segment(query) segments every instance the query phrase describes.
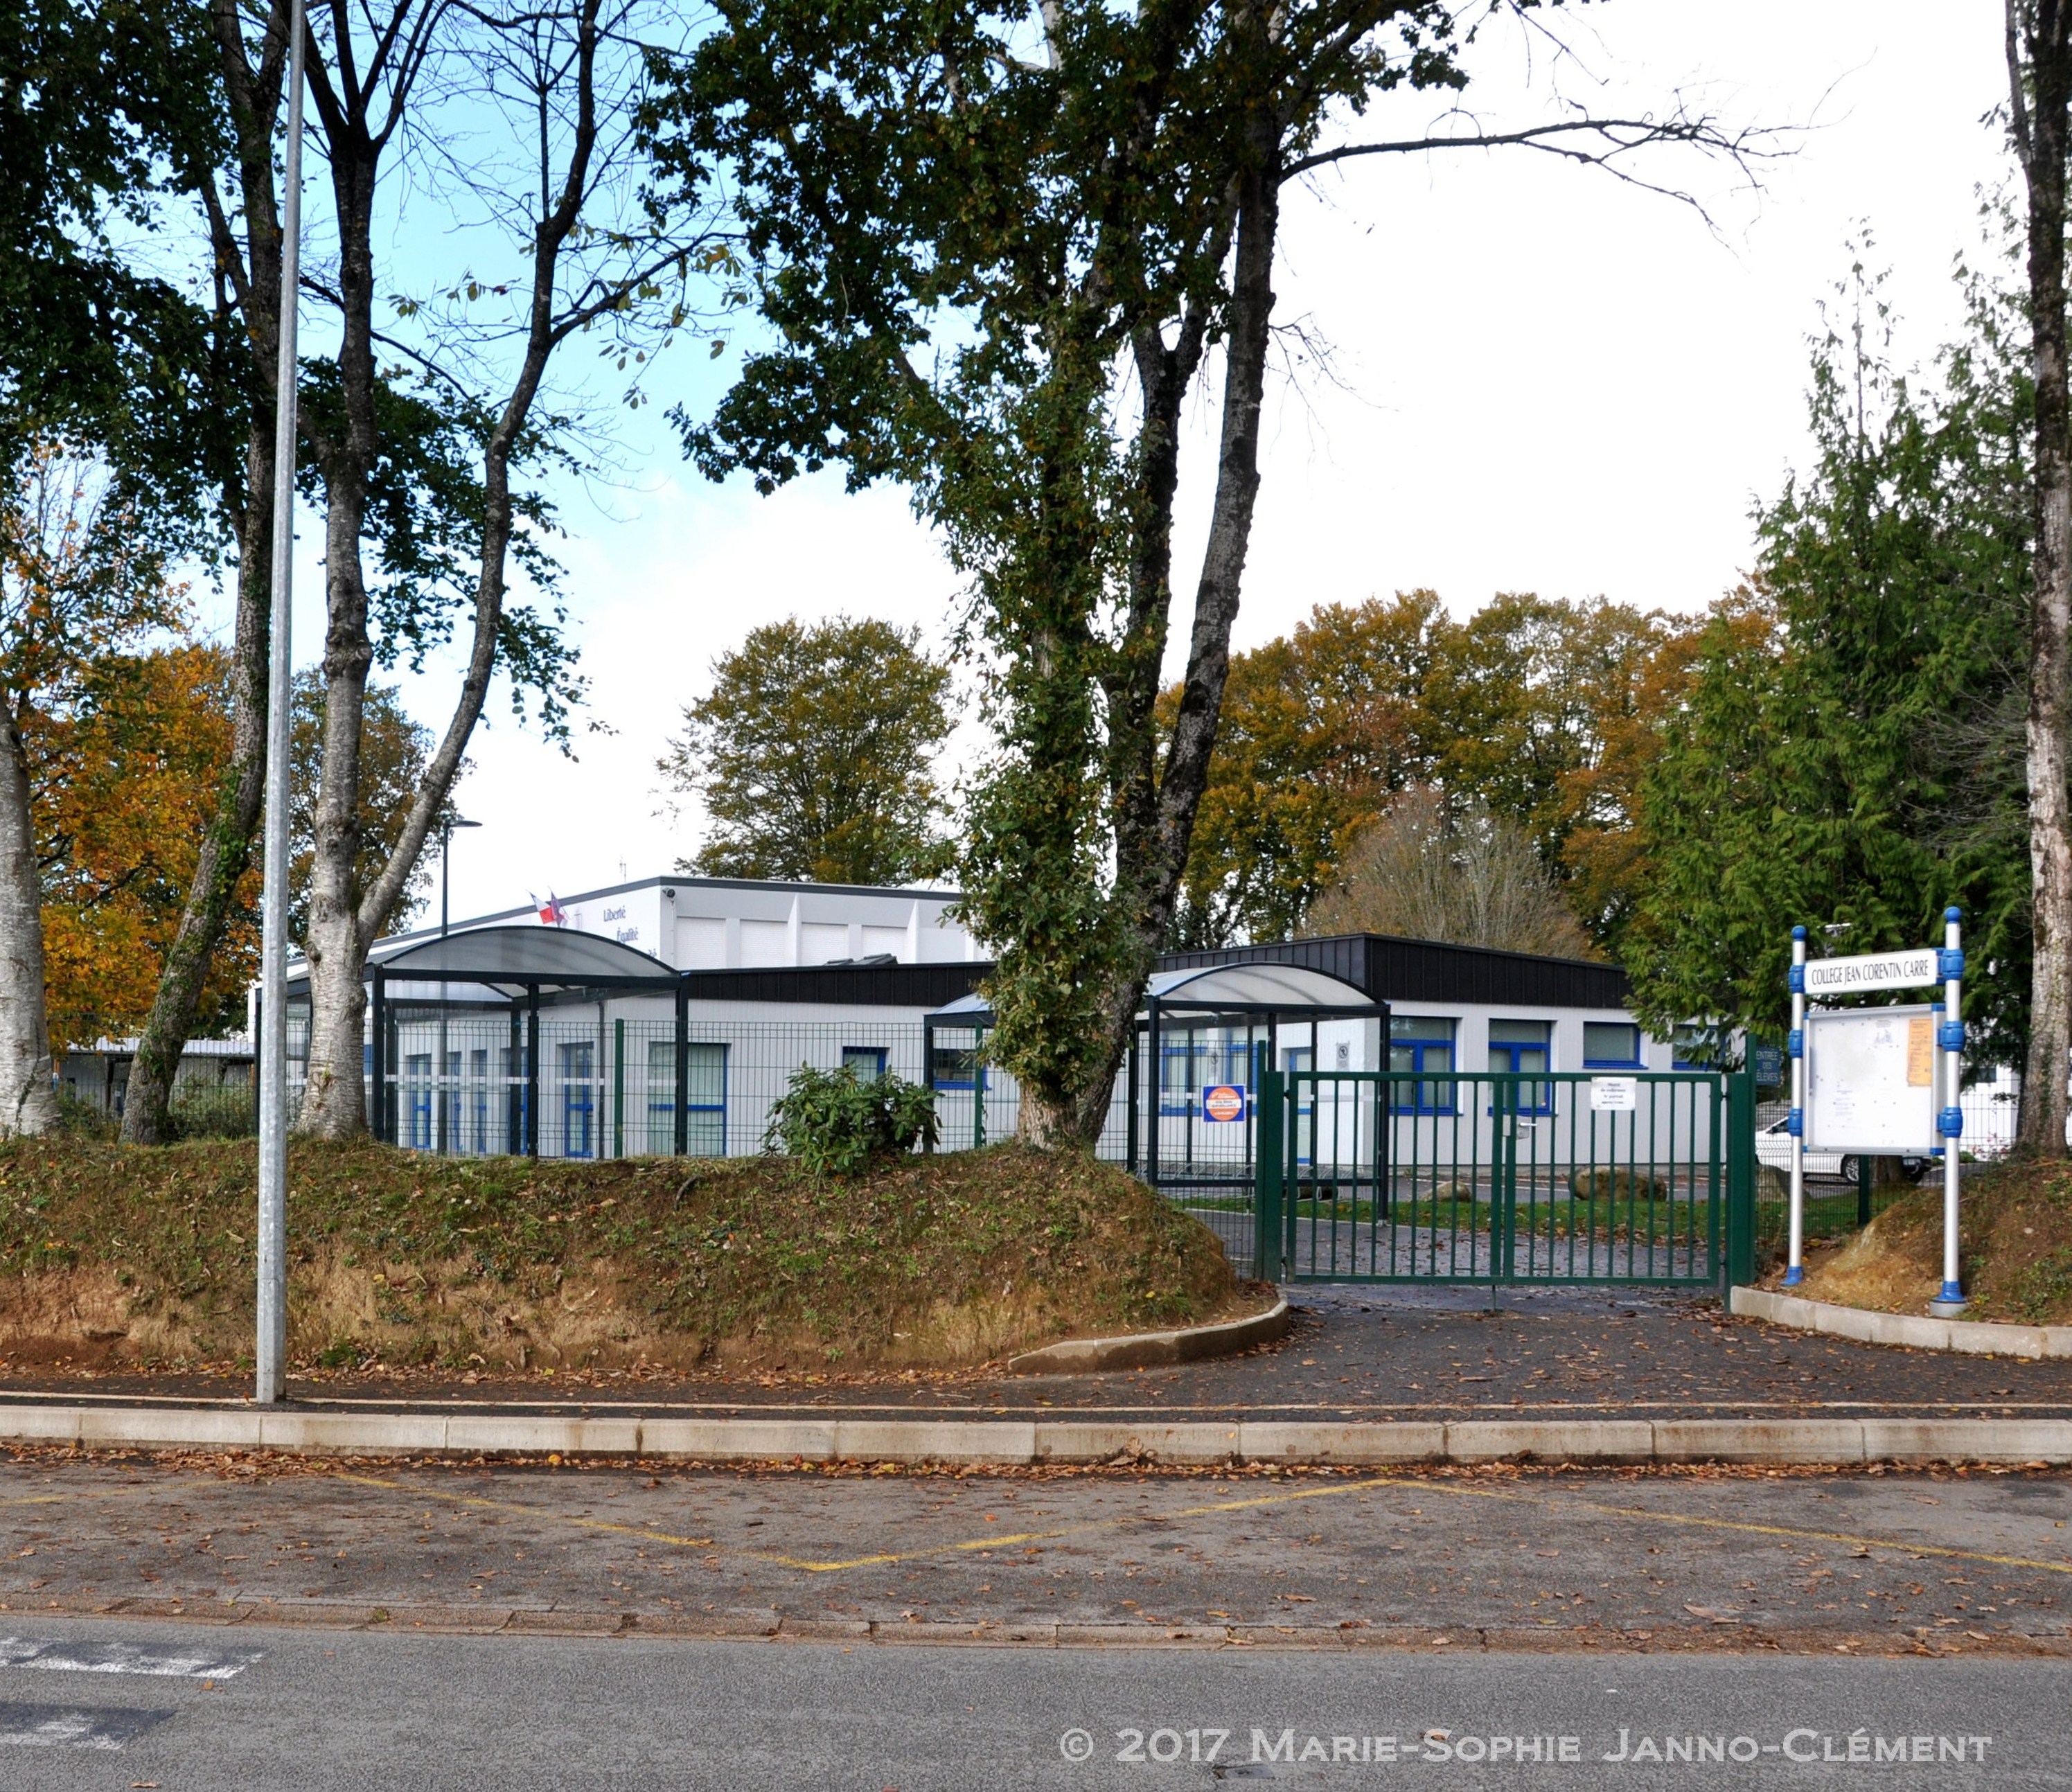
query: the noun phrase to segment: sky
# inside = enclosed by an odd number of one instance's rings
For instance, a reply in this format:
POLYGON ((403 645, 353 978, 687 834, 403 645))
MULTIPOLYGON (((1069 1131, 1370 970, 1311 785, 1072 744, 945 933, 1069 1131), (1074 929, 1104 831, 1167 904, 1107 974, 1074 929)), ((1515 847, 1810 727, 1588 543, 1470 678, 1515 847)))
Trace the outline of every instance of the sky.
MULTIPOLYGON (((1694 208, 1519 150, 1371 159, 1284 200, 1278 316, 1330 347, 1330 368, 1285 367, 1269 390, 1261 491, 1235 644, 1242 649, 1285 633, 1317 605, 1429 586, 1463 614, 1506 590, 1696 610, 1731 586, 1751 561, 1750 508, 1805 459, 1807 344, 1864 230, 1899 319, 1899 358, 1926 362, 1959 323, 1953 258, 1978 252, 1980 196, 2007 180, 2011 166, 1992 111, 2004 95, 1999 7, 1986 0, 1606 0, 1568 18, 1577 60, 1556 64, 1508 35, 1478 47, 1467 105, 1492 129, 1545 118, 1556 93, 1603 110, 1661 109, 1678 89, 1725 120, 1793 127, 1750 193, 1734 171, 1664 153, 1646 171, 1701 199, 1694 208)), ((657 370, 659 403, 622 422, 615 482, 561 491, 567 600, 591 696, 568 758, 492 706, 456 802, 481 827, 456 839, 450 878, 456 917, 671 870, 697 843, 696 813, 669 814, 653 766, 685 704, 709 688, 711 663, 762 622, 846 611, 916 626, 939 643, 958 612, 959 584, 898 490, 845 494, 839 475, 820 475, 763 499, 742 480, 715 487, 684 465, 662 415, 667 402, 709 403, 735 356, 657 370)), ((1205 532, 1217 419, 1212 391, 1195 402, 1185 445, 1177 579, 1185 598, 1205 532)), ((323 628, 312 518, 304 520, 295 621, 298 662, 311 660, 323 628)), ((452 666, 404 680, 409 707, 436 730, 454 701, 452 666)), ((1388 137, 1424 134, 1439 108, 1425 95, 1391 100, 1375 120, 1388 137)))

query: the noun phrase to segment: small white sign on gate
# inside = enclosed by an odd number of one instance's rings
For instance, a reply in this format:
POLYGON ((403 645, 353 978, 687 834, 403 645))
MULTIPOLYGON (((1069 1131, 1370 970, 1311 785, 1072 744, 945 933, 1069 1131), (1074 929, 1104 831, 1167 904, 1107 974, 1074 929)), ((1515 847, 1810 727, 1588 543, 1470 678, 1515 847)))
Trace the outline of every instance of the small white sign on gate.
POLYGON ((1595 1112, 1633 1112, 1638 1108, 1638 1079, 1633 1077, 1615 1076, 1592 1078, 1590 1084, 1590 1108, 1595 1112))

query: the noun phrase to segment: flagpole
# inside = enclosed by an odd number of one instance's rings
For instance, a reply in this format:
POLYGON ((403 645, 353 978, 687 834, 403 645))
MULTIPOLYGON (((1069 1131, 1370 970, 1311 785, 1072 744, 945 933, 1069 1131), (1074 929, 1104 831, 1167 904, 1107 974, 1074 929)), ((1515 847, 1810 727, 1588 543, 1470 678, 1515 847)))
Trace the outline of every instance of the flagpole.
POLYGON ((270 1404, 285 1398, 287 1133, 286 970, 288 894, 289 754, 290 724, 292 564, 297 425, 297 344, 305 35, 303 0, 290 0, 287 129, 283 187, 277 372, 263 868, 257 1243, 257 1305, 255 1401, 270 1404))

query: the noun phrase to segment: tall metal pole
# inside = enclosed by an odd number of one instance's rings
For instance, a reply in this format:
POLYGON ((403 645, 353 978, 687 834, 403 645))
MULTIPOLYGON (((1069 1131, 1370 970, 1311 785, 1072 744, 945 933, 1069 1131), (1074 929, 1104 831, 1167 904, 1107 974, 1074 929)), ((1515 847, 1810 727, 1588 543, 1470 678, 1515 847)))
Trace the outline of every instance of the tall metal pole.
POLYGON ((286 963, 288 916, 292 563, 297 427, 297 335, 305 35, 303 0, 290 0, 287 137, 285 158, 279 300, 276 437, 273 479, 273 525, 263 867, 256 1367, 255 1400, 271 1404, 285 1398, 287 1134, 286 963))
POLYGON ((1791 1005, 1791 1027, 1787 1042, 1791 1068, 1791 1105, 1786 1127, 1790 1143, 1787 1264, 1783 1284, 1794 1287, 1803 1282, 1804 1164, 1803 1160, 1804 1104, 1806 1095, 1805 1028, 1805 972, 1807 931, 1803 925, 1793 928, 1793 954, 1789 982, 1791 1005))
POLYGON ((1961 944, 1961 909, 1953 906, 1946 910, 1946 939, 1938 965, 1944 980, 1944 1011, 1937 1043, 1942 1065, 1942 1092, 1943 1104, 1938 1118, 1943 1150, 1943 1267, 1940 1296, 1930 1304, 1930 1312, 1939 1317, 1955 1317, 1965 1309, 1959 1254, 1960 1142, 1963 1123, 1960 1100, 1963 1051, 1966 1042, 1961 1000, 1964 957, 1961 944))

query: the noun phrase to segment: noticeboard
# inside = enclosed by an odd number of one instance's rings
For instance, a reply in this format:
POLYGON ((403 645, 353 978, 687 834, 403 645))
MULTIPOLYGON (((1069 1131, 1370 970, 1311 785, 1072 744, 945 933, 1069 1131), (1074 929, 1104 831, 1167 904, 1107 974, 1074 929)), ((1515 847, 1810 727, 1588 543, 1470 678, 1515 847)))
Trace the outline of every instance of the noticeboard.
POLYGON ((1926 1004, 1847 1011, 1813 1011, 1806 1017, 1807 1095, 1804 1142, 1808 1149, 1884 1155, 1925 1154, 1936 1145, 1935 1044, 1933 1012, 1926 1004))
POLYGON ((1248 1090, 1242 1085, 1216 1085, 1206 1087, 1202 1093, 1202 1118, 1205 1122, 1227 1124, 1245 1120, 1248 1109, 1248 1090))

